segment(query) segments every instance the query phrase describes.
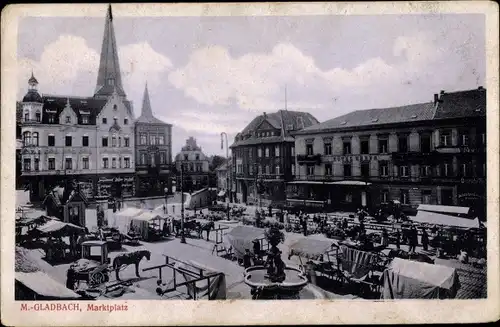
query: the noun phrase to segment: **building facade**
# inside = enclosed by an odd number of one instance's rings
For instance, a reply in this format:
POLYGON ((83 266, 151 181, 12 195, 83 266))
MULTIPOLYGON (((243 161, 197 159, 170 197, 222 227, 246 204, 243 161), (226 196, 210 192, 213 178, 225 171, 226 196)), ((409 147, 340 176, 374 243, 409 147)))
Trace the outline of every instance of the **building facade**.
POLYGON ((231 173, 233 171, 230 169, 232 160, 230 157, 227 161, 215 169, 216 173, 217 186, 217 190, 218 196, 222 196, 223 193, 225 197, 227 193, 230 188, 229 186, 232 185, 233 177, 231 173))
POLYGON ((278 112, 260 115, 254 119, 241 132, 236 135, 234 142, 231 146, 233 165, 233 171, 235 178, 234 188, 238 202, 253 204, 260 203, 264 205, 275 204, 281 204, 285 202, 285 194, 286 182, 290 181, 295 172, 295 164, 293 159, 295 155, 294 138, 291 133, 319 123, 311 114, 303 112, 283 110, 279 110, 278 112), (265 188, 263 194, 259 194, 257 190, 258 180, 262 181, 265 188))
POLYGON ((148 89, 146 84, 144 94, 141 115, 135 122, 136 166, 137 182, 136 189, 137 196, 165 195, 165 188, 170 195, 172 192, 172 182, 171 178, 172 172, 172 125, 164 122, 153 116, 148 89))
POLYGON ((75 180, 83 194, 90 199, 104 198, 111 195, 112 189, 116 189, 116 197, 127 197, 135 194, 134 174, 135 170, 133 110, 132 103, 128 101, 122 85, 112 18, 111 7, 109 7, 105 23, 104 34, 96 88, 93 96, 85 97, 46 95, 41 96, 38 92, 38 82, 34 76, 28 80, 29 88, 22 102, 22 177, 29 186, 31 201, 41 201, 49 190, 70 180, 75 180))
POLYGON ((295 138, 297 171, 294 180, 288 184, 287 195, 289 202, 324 206, 341 210, 354 210, 362 206, 371 207, 393 200, 400 201, 404 209, 411 212, 420 204, 460 205, 469 206, 480 214, 485 212, 486 147, 485 139, 486 105, 486 92, 482 87, 475 90, 436 94, 433 102, 391 108, 356 111, 297 132, 295 138))
POLYGON ((186 144, 182 148, 175 158, 175 162, 177 175, 176 182, 177 188, 181 188, 185 191, 190 192, 198 190, 202 188, 209 187, 209 158, 203 153, 201 148, 193 137, 191 137, 186 140, 186 144), (181 169, 183 173, 183 183, 181 183, 181 169))

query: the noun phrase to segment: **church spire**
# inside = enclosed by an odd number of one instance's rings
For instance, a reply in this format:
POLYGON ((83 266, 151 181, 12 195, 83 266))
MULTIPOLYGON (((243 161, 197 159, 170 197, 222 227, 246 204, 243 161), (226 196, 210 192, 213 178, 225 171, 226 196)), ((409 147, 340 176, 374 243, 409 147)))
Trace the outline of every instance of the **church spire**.
POLYGON ((111 96, 116 86, 117 92, 120 96, 126 96, 122 86, 121 75, 115 36, 113 25, 113 18, 111 6, 109 4, 105 23, 104 34, 103 38, 97 82, 95 93, 96 96, 111 96))
POLYGON ((154 117, 152 111, 149 95, 147 83, 147 81, 145 87, 144 91, 142 107, 141 113, 141 117, 148 118, 152 118, 154 117))

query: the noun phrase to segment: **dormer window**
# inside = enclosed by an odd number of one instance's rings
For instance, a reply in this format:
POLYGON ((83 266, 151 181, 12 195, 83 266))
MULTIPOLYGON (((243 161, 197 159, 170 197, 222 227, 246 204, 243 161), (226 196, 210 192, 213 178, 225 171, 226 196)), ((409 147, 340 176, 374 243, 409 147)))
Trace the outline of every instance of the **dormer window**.
POLYGON ((116 111, 117 111, 117 106, 115 103, 113 106, 113 110, 116 111))
POLYGON ((304 124, 303 119, 302 117, 298 117, 297 120, 297 124, 299 129, 300 129, 304 128, 304 124))
POLYGON ((69 124, 70 122, 71 124, 71 117, 70 116, 66 116, 65 119, 65 123, 69 124))
POLYGON ((113 78, 109 78, 108 81, 108 85, 113 86, 114 84, 114 79, 113 78))
POLYGON ((89 124, 89 117, 86 115, 82 115, 82 124, 89 124))
POLYGON ((107 124, 107 118, 103 117, 102 120, 102 124, 107 124))

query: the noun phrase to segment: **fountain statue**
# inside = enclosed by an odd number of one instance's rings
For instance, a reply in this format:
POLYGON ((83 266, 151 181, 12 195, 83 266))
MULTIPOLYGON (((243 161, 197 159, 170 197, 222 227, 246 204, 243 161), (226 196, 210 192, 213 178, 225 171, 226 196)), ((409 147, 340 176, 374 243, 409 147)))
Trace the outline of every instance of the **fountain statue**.
POLYGON ((306 278, 300 269, 286 266, 281 257, 282 253, 277 246, 284 241, 284 234, 277 227, 273 226, 268 229, 265 234, 266 239, 271 248, 267 251, 267 257, 263 266, 253 266, 246 269, 245 274, 245 283, 251 287, 252 299, 299 299, 299 293, 308 283, 306 278))

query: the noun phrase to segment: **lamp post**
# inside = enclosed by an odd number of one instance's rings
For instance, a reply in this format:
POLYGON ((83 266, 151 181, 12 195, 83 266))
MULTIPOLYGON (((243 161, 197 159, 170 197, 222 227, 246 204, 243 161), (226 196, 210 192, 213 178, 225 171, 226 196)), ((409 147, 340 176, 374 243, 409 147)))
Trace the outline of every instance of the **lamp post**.
POLYGON ((224 139, 223 137, 225 136, 226 144, 226 157, 227 161, 226 168, 226 182, 227 202, 227 219, 229 222, 230 218, 230 207, 229 209, 230 195, 231 195, 229 190, 230 188, 229 175, 231 166, 229 160, 229 153, 228 142, 227 133, 223 132, 221 134, 221 150, 223 149, 224 139))
POLYGON ((180 243, 181 243, 185 244, 186 242, 184 230, 184 169, 183 162, 181 162, 181 238, 180 243))

